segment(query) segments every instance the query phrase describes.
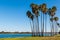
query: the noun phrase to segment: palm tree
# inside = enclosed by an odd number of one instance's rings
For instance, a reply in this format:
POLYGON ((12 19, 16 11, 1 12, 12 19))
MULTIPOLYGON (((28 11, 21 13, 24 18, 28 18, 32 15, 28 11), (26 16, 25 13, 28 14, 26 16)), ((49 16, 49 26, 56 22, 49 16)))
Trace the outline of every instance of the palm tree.
POLYGON ((32 11, 36 17, 37 25, 35 28, 36 28, 36 34, 37 36, 40 35, 39 30, 39 22, 38 18, 39 14, 38 9, 39 11, 39 6, 36 4, 31 4, 32 11))
MULTIPOLYGON (((55 25, 55 32, 57 32, 58 29, 57 26, 58 17, 54 17, 55 25)), ((57 33, 55 33, 55 34, 56 34, 57 33)))
MULTIPOLYGON (((32 24, 31 26, 32 36, 34 36, 34 23, 33 19, 34 17, 31 13, 30 11, 26 11, 28 12, 26 13, 29 19, 30 18, 32 20, 33 26, 32 28, 32 24)), ((29 23, 31 24, 31 22, 29 23)))
POLYGON ((51 17, 50 21, 52 22, 51 32, 53 36, 54 29, 54 27, 53 23, 54 25, 53 20, 55 14, 56 8, 54 5, 53 7, 48 9, 49 19, 51 17))
MULTIPOLYGON (((41 15, 41 30, 40 34, 43 34, 42 33, 42 13, 41 15)), ((38 7, 39 11, 41 11, 41 6, 43 5, 39 5, 39 9, 38 7)), ((40 36, 41 36, 42 35, 40 35, 40 36)))
POLYGON ((48 9, 46 7, 43 12, 45 15, 45 35, 46 37, 47 28, 46 30, 47 26, 47 13, 48 9))
MULTIPOLYGON (((56 7, 54 5, 51 10, 51 16, 53 19, 56 11, 56 7)), ((52 36, 54 33, 54 21, 52 19, 52 36)))
MULTIPOLYGON (((42 32, 42 37, 44 33, 44 13, 45 15, 45 19, 47 16, 47 11, 46 4, 44 2, 41 6, 41 10, 43 13, 43 21, 42 32)), ((45 33, 46 31, 46 18, 45 20, 45 33)))
MULTIPOLYGON (((53 28, 53 23, 51 23, 50 25, 51 27, 51 37, 53 35, 53 31, 54 27, 53 28), (52 24, 52 27, 51 25, 52 24)), ((51 16, 50 21, 53 22, 53 18, 51 16)))

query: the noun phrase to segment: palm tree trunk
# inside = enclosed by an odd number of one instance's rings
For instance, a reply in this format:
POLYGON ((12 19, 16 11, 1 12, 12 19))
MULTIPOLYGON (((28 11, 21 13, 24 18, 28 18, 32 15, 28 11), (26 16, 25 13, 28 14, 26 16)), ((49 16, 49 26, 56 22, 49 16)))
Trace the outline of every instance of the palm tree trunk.
POLYGON ((54 23, 54 35, 56 35, 57 25, 56 26, 57 22, 55 20, 54 23))
POLYGON ((36 36, 36 29, 37 31, 36 26, 36 16, 34 15, 33 25, 33 29, 34 33, 33 31, 33 36, 36 36))
POLYGON ((45 35, 46 37, 47 27, 47 14, 45 14, 45 35))
POLYGON ((49 17, 49 22, 51 31, 50 32, 50 36, 52 36, 52 28, 50 18, 50 14, 49 17))
POLYGON ((34 21, 34 36, 38 36, 37 31, 38 33, 38 30, 37 27, 38 29, 37 24, 38 24, 37 19, 38 19, 35 14, 34 18, 35 16, 34 21))
POLYGON ((41 14, 41 36, 43 36, 43 31, 42 20, 42 12, 41 14))
POLYGON ((31 19, 30 21, 30 23, 32 34, 32 36, 36 35, 34 33, 34 21, 33 19, 31 23, 31 19))
POLYGON ((58 32, 57 21, 56 22, 56 34, 58 34, 58 32))
POLYGON ((39 24, 38 16, 36 16, 37 20, 37 36, 40 36, 39 24))
POLYGON ((32 28, 32 36, 36 35, 34 33, 34 20, 32 20, 33 27, 32 28))
POLYGON ((33 37, 33 31, 31 21, 30 22, 31 29, 32 33, 31 31, 33 37))
POLYGON ((54 35, 56 35, 57 25, 57 21, 54 21, 54 35))
POLYGON ((43 34, 42 36, 44 36, 44 15, 43 13, 43 29, 41 30, 43 30, 42 34, 43 34))
MULTIPOLYGON (((52 37, 54 34, 54 23, 52 19, 52 37)), ((53 17, 52 16, 52 18, 53 18, 53 17)))
POLYGON ((34 36, 34 21, 32 19, 32 23, 30 20, 31 31, 32 31, 32 36, 34 36))
MULTIPOLYGON (((51 37, 52 35, 52 22, 50 21, 51 33, 51 37)), ((50 16, 49 15, 49 17, 50 17, 50 16)))

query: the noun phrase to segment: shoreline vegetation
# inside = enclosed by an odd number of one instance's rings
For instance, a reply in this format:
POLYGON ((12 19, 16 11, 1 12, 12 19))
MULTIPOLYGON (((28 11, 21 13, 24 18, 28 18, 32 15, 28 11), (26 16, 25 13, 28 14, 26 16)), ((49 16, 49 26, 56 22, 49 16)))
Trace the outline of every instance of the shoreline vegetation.
POLYGON ((6 32, 2 31, 1 33, 0 31, 0 34, 32 34, 32 32, 6 32))
MULTIPOLYGON (((6 32, 2 31, 1 33, 0 31, 0 34, 32 34, 32 32, 6 32)), ((52 32, 43 32, 45 33, 49 33, 50 34, 52 32)), ((55 33, 57 33, 56 31, 55 33)), ((41 33, 41 32, 40 31, 40 33, 41 33)), ((59 32, 58 33, 59 35, 59 32)))
POLYGON ((30 37, 18 38, 0 38, 0 40, 60 40, 60 34, 58 35, 47 37, 30 37))

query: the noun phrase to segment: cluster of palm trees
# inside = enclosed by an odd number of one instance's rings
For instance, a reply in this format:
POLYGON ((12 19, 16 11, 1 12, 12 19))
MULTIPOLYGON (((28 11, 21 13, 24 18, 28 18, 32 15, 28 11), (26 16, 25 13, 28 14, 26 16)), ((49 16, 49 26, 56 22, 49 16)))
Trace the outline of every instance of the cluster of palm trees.
POLYGON ((27 13, 26 13, 29 19, 32 20, 32 24, 33 24, 33 26, 31 26, 31 30, 32 30, 32 36, 44 36, 44 27, 45 27, 45 33, 47 30, 46 30, 46 27, 47 27, 47 22, 48 20, 47 20, 47 15, 49 15, 49 19, 51 23, 50 27, 51 27, 51 35, 57 34, 55 32, 57 32, 57 30, 58 28, 57 28, 57 24, 59 26, 59 23, 57 22, 58 21, 58 17, 55 16, 55 12, 56 12, 57 8, 54 6, 52 8, 47 8, 47 5, 45 3, 43 3, 44 4, 38 5, 33 3, 30 6, 32 10, 32 12, 31 12, 28 10, 27 13), (41 16, 41 18, 40 19, 42 20, 40 22, 41 23, 41 35, 40 35, 40 28, 39 28, 39 19, 38 18, 39 18, 39 16, 41 16), (54 31, 56 31, 54 32, 54 31))

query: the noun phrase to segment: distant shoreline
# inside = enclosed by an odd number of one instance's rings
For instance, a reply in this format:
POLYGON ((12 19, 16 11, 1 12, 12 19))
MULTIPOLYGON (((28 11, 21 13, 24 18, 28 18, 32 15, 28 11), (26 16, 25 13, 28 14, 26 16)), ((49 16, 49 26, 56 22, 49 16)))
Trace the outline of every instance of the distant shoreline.
POLYGON ((0 34, 31 34, 31 32, 0 32, 0 34))
MULTIPOLYGON (((0 32, 0 34, 32 34, 32 32, 0 32)), ((50 32, 43 32, 46 33, 52 33, 50 32)), ((55 33, 57 33, 56 31, 55 33)), ((41 33, 41 32, 40 31, 40 33, 41 33)))

